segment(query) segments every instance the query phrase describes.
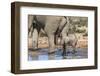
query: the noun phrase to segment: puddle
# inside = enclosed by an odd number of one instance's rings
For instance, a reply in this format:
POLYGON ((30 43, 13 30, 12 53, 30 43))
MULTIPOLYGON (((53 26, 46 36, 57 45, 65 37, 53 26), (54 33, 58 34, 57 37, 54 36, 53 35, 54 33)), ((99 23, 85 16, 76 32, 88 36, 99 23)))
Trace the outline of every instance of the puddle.
POLYGON ((72 54, 71 49, 73 48, 68 48, 66 51, 66 55, 68 56, 62 56, 62 51, 63 53, 62 49, 55 49, 56 52, 53 54, 48 54, 48 49, 46 48, 44 49, 40 49, 33 51, 34 50, 29 50, 28 59, 29 61, 36 60, 55 60, 68 59, 79 59, 88 58, 88 54, 87 50, 89 49, 85 48, 77 48, 76 51, 78 51, 74 54, 72 54))

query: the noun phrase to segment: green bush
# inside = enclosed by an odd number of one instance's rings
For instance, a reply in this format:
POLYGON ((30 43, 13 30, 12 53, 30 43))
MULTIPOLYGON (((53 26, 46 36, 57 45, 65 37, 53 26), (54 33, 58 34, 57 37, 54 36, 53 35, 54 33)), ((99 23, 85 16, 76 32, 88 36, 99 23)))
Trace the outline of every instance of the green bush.
POLYGON ((82 30, 78 29, 77 28, 76 33, 84 33, 85 31, 85 29, 82 30))
POLYGON ((83 36, 88 36, 88 35, 87 31, 83 36))

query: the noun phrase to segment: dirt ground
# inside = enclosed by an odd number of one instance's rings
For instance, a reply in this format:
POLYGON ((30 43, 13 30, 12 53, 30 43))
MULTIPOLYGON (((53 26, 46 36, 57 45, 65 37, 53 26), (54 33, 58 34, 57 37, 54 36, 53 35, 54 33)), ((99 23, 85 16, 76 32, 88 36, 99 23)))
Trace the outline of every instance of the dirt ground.
MULTIPOLYGON (((45 48, 49 47, 48 42, 48 38, 46 37, 39 37, 38 44, 38 48, 45 48)), ((87 37, 83 37, 79 39, 78 38, 77 46, 76 47, 80 48, 84 48, 88 46, 88 41, 87 37)), ((32 48, 32 38, 29 38, 28 44, 28 48, 32 48)))

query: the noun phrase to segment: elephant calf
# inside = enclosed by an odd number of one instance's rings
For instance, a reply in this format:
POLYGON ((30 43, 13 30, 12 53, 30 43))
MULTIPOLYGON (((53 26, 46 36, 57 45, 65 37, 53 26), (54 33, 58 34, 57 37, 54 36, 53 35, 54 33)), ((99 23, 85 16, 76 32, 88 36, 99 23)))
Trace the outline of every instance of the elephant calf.
POLYGON ((63 55, 62 53, 63 56, 67 54, 66 51, 66 49, 69 47, 67 46, 71 46, 73 50, 72 51, 73 54, 75 54, 76 50, 75 51, 78 40, 74 30, 73 31, 73 26, 75 26, 70 24, 66 26, 65 27, 62 31, 61 34, 62 38, 61 39, 61 43, 63 46, 63 55))

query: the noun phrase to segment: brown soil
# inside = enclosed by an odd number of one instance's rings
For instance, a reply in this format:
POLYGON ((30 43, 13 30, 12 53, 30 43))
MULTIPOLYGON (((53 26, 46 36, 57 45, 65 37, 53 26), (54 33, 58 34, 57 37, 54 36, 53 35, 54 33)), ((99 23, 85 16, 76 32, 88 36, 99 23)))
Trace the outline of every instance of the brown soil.
MULTIPOLYGON (((38 44, 38 48, 45 48, 49 47, 48 40, 48 38, 46 37, 39 37, 38 44)), ((88 46, 88 41, 87 37, 83 37, 79 39, 78 38, 78 42, 76 47, 83 48, 88 46)), ((32 48, 32 38, 29 38, 28 41, 28 47, 31 48, 32 48)))

